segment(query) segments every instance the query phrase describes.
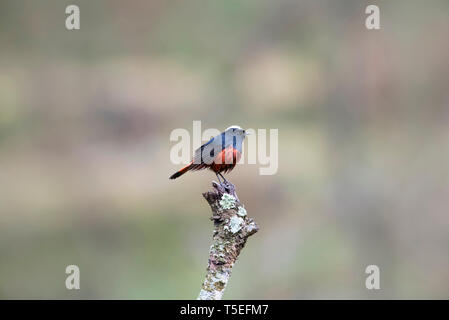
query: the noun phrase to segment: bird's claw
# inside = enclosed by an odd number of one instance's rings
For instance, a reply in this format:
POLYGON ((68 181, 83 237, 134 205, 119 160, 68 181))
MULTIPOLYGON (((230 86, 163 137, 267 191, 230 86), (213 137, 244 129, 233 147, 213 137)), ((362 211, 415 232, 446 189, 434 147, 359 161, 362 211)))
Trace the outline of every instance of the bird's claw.
POLYGON ((223 193, 224 192, 229 193, 232 189, 232 188, 228 181, 222 182, 223 181, 216 182, 218 181, 213 181, 213 186, 219 188, 217 189, 221 189, 223 193))
POLYGON ((225 191, 229 193, 232 189, 232 184, 231 184, 226 180, 220 184, 223 188, 225 191))

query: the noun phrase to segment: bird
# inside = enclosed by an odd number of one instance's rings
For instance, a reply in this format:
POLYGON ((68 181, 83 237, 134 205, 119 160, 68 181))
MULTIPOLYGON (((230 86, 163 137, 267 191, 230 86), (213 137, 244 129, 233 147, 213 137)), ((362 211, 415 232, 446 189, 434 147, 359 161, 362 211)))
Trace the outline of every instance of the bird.
POLYGON ((232 125, 220 134, 214 137, 197 149, 194 154, 193 160, 187 165, 169 177, 169 179, 175 179, 190 171, 195 171, 208 168, 215 173, 219 181, 220 185, 221 185, 220 175, 226 184, 228 182, 222 174, 233 170, 236 164, 240 160, 242 153, 242 145, 245 138, 249 134, 247 131, 236 125, 232 125))

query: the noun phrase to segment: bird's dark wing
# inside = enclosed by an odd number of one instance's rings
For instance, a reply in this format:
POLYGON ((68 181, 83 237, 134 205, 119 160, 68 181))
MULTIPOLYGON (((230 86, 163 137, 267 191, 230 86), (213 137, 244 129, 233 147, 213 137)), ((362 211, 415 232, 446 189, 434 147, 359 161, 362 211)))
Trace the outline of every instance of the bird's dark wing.
POLYGON ((214 151, 216 150, 220 150, 221 152, 222 146, 222 140, 223 133, 211 139, 196 150, 194 155, 193 162, 195 164, 207 163, 208 164, 212 163, 216 152, 217 154, 219 153, 214 151))

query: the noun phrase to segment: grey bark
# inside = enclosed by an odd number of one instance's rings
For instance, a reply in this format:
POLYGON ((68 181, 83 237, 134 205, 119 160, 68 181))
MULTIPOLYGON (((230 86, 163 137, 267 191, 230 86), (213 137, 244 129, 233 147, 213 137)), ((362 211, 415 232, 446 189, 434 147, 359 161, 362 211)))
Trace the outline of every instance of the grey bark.
POLYGON ((212 209, 212 216, 210 219, 214 222, 213 239, 209 254, 209 258, 206 276, 197 300, 220 300, 222 297, 231 275, 232 269, 242 249, 245 245, 248 238, 260 229, 253 219, 248 217, 243 205, 239 200, 235 190, 235 186, 227 181, 221 185, 214 181, 212 182, 213 190, 202 194, 207 201, 212 209))

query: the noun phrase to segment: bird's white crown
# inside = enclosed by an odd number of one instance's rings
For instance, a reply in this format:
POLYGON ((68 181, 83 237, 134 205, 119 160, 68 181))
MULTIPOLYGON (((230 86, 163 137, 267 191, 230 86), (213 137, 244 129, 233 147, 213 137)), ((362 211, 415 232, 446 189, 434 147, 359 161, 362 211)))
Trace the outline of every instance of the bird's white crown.
POLYGON ((242 130, 242 128, 241 127, 236 125, 233 125, 229 127, 224 131, 226 131, 230 129, 238 129, 242 130))

